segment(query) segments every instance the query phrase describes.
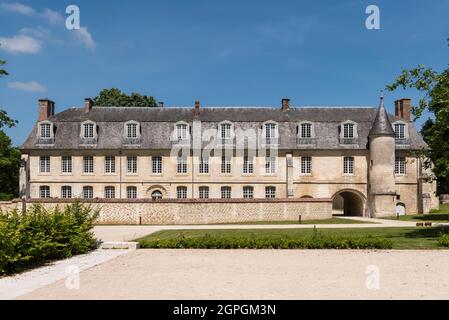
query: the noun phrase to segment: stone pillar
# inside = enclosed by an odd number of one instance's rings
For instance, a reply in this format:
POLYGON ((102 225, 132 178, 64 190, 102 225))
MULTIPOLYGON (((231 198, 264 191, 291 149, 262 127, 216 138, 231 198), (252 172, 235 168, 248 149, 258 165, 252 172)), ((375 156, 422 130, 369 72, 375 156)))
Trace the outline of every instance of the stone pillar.
POLYGON ((293 185, 293 158, 292 154, 286 154, 286 174, 287 194, 287 198, 293 198, 294 194, 293 185))
POLYGON ((28 199, 30 198, 29 181, 29 155, 27 154, 23 154, 22 153, 21 158, 19 173, 19 192, 20 198, 24 198, 28 199))

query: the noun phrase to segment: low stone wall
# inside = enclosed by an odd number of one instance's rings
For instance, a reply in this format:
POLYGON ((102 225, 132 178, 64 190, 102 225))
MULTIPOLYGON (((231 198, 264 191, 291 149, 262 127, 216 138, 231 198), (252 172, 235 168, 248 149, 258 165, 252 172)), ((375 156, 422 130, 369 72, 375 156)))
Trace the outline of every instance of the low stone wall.
POLYGON ((449 204, 449 194, 441 194, 440 197, 440 203, 443 204, 449 204))
MULTIPOLYGON (((193 199, 180 200, 174 199, 153 200, 145 199, 101 199, 83 200, 84 203, 91 205, 93 209, 100 209, 100 214, 97 224, 153 224, 157 225, 166 224, 200 224, 233 223, 264 221, 277 221, 298 220, 300 215, 302 220, 325 219, 332 217, 332 199, 254 199, 250 200, 242 199, 209 199, 205 200, 193 199)), ((26 205, 40 204, 49 210, 59 205, 61 209, 74 200, 57 199, 33 199, 27 201, 26 205)), ((22 210, 22 201, 0 202, 0 209, 4 211, 16 208, 22 210)))

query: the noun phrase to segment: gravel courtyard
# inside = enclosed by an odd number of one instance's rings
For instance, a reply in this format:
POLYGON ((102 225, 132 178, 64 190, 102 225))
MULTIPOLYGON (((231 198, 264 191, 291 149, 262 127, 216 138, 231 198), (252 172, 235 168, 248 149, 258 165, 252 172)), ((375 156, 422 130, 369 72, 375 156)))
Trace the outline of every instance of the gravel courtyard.
POLYGON ((136 250, 125 254, 81 272, 79 289, 67 290, 64 279, 20 297, 24 299, 449 299, 449 251, 443 250, 392 250, 386 251, 356 250, 136 250))

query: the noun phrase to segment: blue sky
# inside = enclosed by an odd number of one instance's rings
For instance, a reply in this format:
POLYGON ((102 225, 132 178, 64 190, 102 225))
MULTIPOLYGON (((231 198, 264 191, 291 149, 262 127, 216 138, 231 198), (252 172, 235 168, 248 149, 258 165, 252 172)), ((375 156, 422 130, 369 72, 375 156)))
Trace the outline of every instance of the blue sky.
MULTIPOLYGON (((133 91, 153 96, 167 105, 192 105, 197 98, 204 105, 249 105, 278 106, 282 97, 290 97, 292 105, 378 105, 379 91, 399 74, 400 70, 422 64, 441 70, 447 67, 449 52, 446 41, 449 36, 449 0, 419 1, 277 1, 252 0, 127 1, 0 1, 0 59, 7 60, 6 68, 11 75, 0 80, 0 106, 21 123, 17 127, 8 131, 16 145, 22 143, 37 119, 37 100, 45 96, 55 101, 57 111, 76 106, 82 106, 85 97, 94 97, 102 88, 117 87, 128 93, 133 91), (70 31, 65 28, 66 7, 74 3, 80 8, 81 30, 70 31), (368 30, 365 26, 366 15, 365 10, 368 5, 377 5, 380 10, 380 30, 368 30)), ((416 103, 419 96, 415 91, 387 93, 385 98, 388 109, 392 112, 394 99, 408 96, 416 103)))

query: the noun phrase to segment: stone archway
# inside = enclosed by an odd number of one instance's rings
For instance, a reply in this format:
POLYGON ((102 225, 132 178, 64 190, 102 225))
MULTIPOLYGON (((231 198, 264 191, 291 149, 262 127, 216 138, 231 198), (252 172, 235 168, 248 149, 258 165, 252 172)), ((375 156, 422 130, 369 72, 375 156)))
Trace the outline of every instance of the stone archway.
POLYGON ((154 185, 148 188, 146 193, 148 198, 155 200, 156 199, 160 199, 167 198, 167 192, 165 188, 159 185, 154 185))
POLYGON ((333 201, 333 205, 332 209, 334 215, 355 216, 364 216, 365 208, 365 197, 359 192, 354 190, 346 189, 338 192, 332 197, 333 201))

